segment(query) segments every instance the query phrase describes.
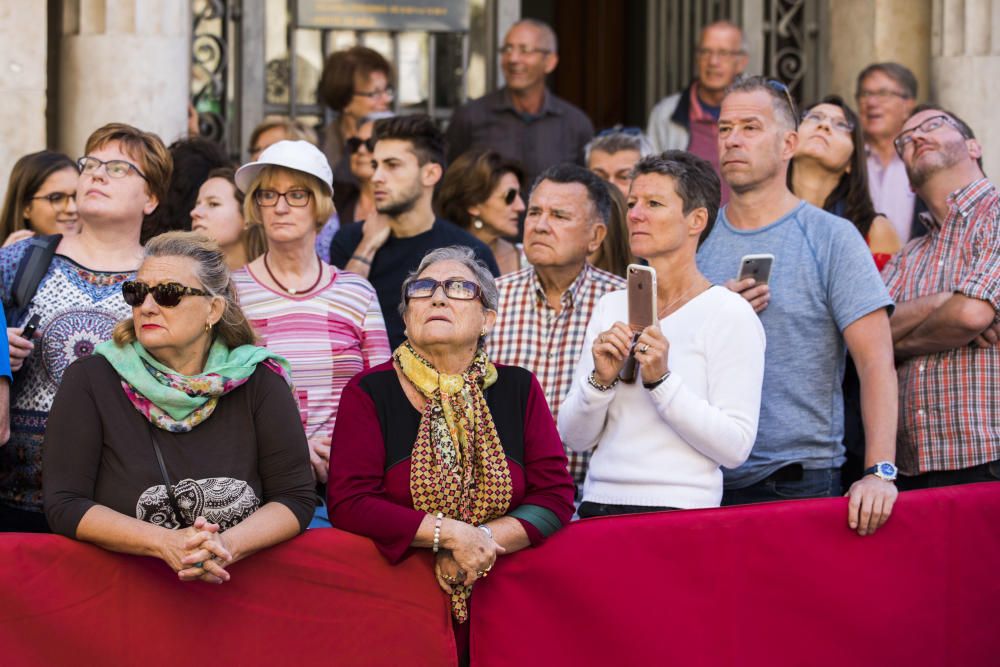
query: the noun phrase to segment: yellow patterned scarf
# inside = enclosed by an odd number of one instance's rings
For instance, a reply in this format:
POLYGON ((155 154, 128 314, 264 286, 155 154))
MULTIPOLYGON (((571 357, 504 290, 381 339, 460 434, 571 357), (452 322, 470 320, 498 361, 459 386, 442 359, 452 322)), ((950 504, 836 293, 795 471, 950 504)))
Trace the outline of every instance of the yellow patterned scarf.
MULTIPOLYGON (((475 526, 507 514, 512 497, 512 485, 509 468, 483 391, 497 381, 498 373, 483 350, 478 351, 469 368, 462 375, 446 375, 437 371, 406 342, 396 349, 393 356, 403 374, 426 399, 411 456, 410 490, 415 508, 430 513, 442 512, 446 516, 475 526)), ((453 616, 461 623, 468 619, 467 599, 472 587, 455 586, 451 599, 453 616)))

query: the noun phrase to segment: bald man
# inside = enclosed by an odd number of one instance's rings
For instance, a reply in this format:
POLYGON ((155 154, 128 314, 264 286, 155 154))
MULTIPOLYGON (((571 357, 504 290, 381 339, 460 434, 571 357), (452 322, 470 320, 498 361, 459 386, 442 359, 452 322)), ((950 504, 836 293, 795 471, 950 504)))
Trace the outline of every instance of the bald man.
POLYGON ((471 149, 493 149, 505 157, 519 162, 524 171, 523 188, 528 189, 541 171, 564 161, 584 165, 584 148, 594 134, 592 122, 581 110, 555 95, 546 88, 545 78, 558 65, 558 45, 556 35, 548 24, 531 19, 524 19, 511 26, 499 50, 506 83, 504 87, 469 103, 455 111, 447 132, 449 161, 471 149))
MULTIPOLYGON (((687 150, 710 162, 719 174, 718 132, 717 127, 721 103, 726 90, 748 65, 747 47, 744 35, 739 26, 727 21, 719 21, 703 27, 695 53, 698 78, 683 90, 660 101, 651 112, 646 132, 656 153, 671 149, 687 150)), ((722 204, 728 202, 730 191, 727 183, 723 179, 722 204)))

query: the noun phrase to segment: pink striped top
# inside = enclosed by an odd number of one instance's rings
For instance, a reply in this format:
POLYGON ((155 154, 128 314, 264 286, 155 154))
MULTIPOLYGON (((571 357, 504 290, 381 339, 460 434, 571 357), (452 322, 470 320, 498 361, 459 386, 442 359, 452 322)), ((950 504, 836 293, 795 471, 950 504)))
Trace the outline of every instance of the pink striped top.
POLYGON ((347 382, 356 374, 390 359, 389 344, 377 296, 370 283, 358 275, 331 267, 332 277, 326 285, 304 296, 291 296, 266 287, 247 267, 233 273, 242 308, 261 340, 260 344, 285 357, 290 363, 302 420, 307 437, 332 435, 341 394, 347 382))

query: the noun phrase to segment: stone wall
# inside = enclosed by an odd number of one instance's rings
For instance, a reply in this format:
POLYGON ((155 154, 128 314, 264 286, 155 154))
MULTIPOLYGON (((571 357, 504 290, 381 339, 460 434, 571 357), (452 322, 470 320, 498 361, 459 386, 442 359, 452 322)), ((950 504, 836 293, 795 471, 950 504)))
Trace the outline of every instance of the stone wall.
POLYGON ((5 193, 11 169, 20 155, 45 149, 46 143, 47 23, 46 3, 38 0, 1 0, 0 5, 0 116, 0 202, 5 193))

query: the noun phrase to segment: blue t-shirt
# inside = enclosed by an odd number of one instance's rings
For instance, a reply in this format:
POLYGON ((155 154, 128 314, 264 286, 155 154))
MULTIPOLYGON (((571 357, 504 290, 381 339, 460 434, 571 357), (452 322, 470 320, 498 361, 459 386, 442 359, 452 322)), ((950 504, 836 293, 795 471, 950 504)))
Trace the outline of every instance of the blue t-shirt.
POLYGON ((878 309, 894 307, 863 238, 850 222, 803 202, 779 220, 758 230, 738 230, 729 224, 725 209, 720 210, 713 230, 696 257, 701 271, 713 282, 722 283, 737 276, 743 255, 771 253, 775 258, 769 281, 771 295, 768 307, 759 315, 768 340, 757 438, 747 463, 734 470, 724 470, 726 488, 737 489, 752 485, 787 464, 800 463, 807 469, 836 469, 844 462, 844 416, 842 386, 846 355, 843 330, 858 319, 878 309))

